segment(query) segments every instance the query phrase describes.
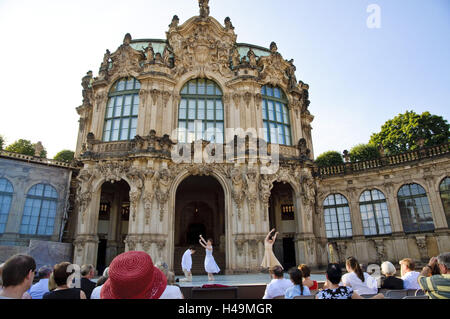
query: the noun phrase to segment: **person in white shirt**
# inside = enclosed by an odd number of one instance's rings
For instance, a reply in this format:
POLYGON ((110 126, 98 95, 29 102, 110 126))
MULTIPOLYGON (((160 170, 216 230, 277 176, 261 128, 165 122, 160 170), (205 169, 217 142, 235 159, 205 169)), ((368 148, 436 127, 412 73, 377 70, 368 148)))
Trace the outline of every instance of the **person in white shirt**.
POLYGON ((182 258, 182 261, 181 266, 183 271, 185 275, 185 278, 180 280, 180 282, 192 282, 192 275, 191 271, 192 267, 192 255, 196 252, 194 247, 191 246, 184 254, 182 258))
POLYGON ((273 279, 267 286, 263 299, 273 299, 280 296, 284 297, 286 293, 287 289, 293 287, 294 285, 292 281, 284 278, 284 272, 282 266, 275 266, 270 269, 270 273, 273 279))
POLYGON ((167 280, 167 285, 165 290, 159 299, 184 299, 184 297, 179 287, 175 285, 175 276, 173 272, 169 271, 166 269, 164 269, 163 272, 166 276, 167 280))
POLYGON ((371 276, 367 273, 363 272, 357 260, 353 257, 349 257, 346 261, 346 268, 348 273, 342 277, 342 282, 346 287, 350 287, 359 295, 363 295, 378 294, 378 283, 376 279, 371 276))
POLYGON ((107 267, 104 271, 102 277, 99 278, 96 284, 96 288, 92 291, 90 299, 101 299, 101 290, 103 286, 103 284, 107 281, 109 274, 109 267, 107 267))
POLYGON ((43 299, 44 294, 49 292, 49 280, 50 276, 54 269, 50 266, 44 266, 40 268, 38 272, 40 280, 29 289, 28 292, 31 297, 31 299, 43 299))
POLYGON ((418 282, 418 278, 420 274, 420 273, 415 271, 415 264, 413 260, 409 258, 405 258, 398 263, 401 265, 401 278, 404 282, 404 289, 412 289, 410 290, 417 289, 421 289, 421 288, 418 282))

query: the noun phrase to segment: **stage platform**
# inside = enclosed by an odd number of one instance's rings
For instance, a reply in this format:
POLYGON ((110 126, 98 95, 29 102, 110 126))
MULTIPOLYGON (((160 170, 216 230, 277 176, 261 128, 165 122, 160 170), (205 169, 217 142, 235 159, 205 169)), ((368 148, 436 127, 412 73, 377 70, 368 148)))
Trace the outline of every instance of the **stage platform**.
MULTIPOLYGON (((215 275, 215 281, 208 281, 208 276, 193 276, 193 281, 189 283, 181 283, 183 282, 176 283, 181 287, 202 287, 203 285, 216 284, 228 286, 258 286, 267 285, 272 279, 268 273, 262 274, 251 274, 229 275, 215 275)), ((325 281, 326 279, 325 275, 312 274, 310 279, 320 282, 325 281)), ((289 276, 286 273, 285 278, 289 280, 289 276)), ((176 278, 182 279, 182 276, 177 276, 176 278)))

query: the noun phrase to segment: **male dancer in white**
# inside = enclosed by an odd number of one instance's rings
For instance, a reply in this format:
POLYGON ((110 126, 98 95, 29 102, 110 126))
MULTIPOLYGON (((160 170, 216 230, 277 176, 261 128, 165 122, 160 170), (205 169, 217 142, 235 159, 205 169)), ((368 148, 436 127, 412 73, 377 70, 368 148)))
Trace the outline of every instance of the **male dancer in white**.
POLYGON ((180 282, 192 282, 192 275, 191 271, 192 267, 192 256, 195 252, 195 248, 191 246, 184 254, 182 258, 182 262, 181 265, 186 278, 180 280, 180 282))

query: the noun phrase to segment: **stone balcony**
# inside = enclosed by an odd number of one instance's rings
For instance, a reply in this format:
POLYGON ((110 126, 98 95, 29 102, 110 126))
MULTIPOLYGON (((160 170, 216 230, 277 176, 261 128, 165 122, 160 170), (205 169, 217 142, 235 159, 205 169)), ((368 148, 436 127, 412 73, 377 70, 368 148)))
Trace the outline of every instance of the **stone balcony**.
MULTIPOLYGON (((81 156, 83 160, 96 160, 113 158, 136 157, 149 157, 156 158, 171 159, 172 152, 178 144, 170 139, 168 135, 161 137, 157 137, 153 132, 148 136, 144 137, 136 136, 136 138, 130 141, 104 142, 89 138, 85 148, 81 156)), ((234 152, 235 156, 231 158, 249 157, 252 154, 256 154, 260 151, 259 157, 269 156, 273 153, 279 153, 280 160, 308 160, 300 157, 300 148, 293 146, 277 145, 267 144, 265 148, 261 141, 255 140, 255 144, 250 145, 248 139, 240 144, 236 137, 234 142, 234 152), (257 149, 253 149, 255 145, 257 149)), ((198 141, 184 146, 191 149, 192 156, 201 143, 203 152, 210 143, 207 141, 198 141)), ((233 148, 230 144, 217 144, 216 147, 223 147, 224 160, 227 159, 227 152, 233 148)))

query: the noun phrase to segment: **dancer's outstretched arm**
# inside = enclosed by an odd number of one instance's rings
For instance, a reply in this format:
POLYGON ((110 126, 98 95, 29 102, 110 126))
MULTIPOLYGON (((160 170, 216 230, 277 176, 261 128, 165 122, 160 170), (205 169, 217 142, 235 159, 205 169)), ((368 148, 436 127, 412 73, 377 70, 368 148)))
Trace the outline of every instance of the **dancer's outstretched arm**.
POLYGON ((207 245, 207 243, 202 236, 203 235, 200 235, 200 239, 204 245, 207 245))
POLYGON ((273 238, 273 242, 275 242, 278 234, 280 233, 276 232, 273 238))
POLYGON ((202 247, 206 249, 207 249, 207 247, 202 241, 202 239, 200 239, 199 242, 202 247))
POLYGON ((275 229, 272 229, 267 235, 265 240, 267 241, 270 239, 270 235, 272 234, 273 231, 274 233, 275 229))

